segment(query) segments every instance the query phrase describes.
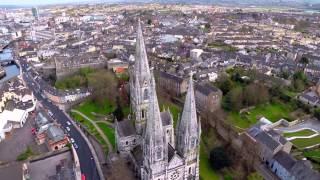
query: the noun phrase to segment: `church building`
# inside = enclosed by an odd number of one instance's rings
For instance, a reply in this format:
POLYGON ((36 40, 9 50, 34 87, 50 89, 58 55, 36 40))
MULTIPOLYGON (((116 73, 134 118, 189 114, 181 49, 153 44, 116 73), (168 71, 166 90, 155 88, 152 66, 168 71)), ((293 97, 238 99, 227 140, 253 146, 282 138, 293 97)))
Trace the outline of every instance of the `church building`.
POLYGON ((141 25, 139 20, 137 32, 135 62, 129 67, 130 77, 130 94, 131 108, 132 112, 130 116, 129 120, 125 120, 116 122, 116 141, 117 151, 121 154, 129 158, 133 165, 136 176, 143 180, 199 180, 199 153, 200 147, 201 125, 197 118, 193 83, 192 76, 190 76, 184 107, 176 128, 174 128, 173 117, 169 109, 162 112, 160 112, 156 90, 155 78, 152 71, 150 71, 141 25))

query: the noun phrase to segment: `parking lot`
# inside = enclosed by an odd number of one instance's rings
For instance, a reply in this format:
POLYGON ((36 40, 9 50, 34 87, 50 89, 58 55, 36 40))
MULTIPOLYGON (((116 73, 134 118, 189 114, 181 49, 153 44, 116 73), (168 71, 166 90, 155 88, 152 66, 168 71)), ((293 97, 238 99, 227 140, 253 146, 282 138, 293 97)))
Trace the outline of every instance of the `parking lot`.
POLYGON ((35 137, 32 133, 31 131, 33 127, 34 121, 34 117, 30 114, 25 124, 22 128, 17 129, 13 129, 13 130, 10 135, 7 136, 6 139, 1 142, 0 143, 0 162, 6 162, 15 161, 18 155, 25 151, 28 146, 32 149, 35 154, 40 154, 44 152, 48 152, 48 150, 45 144, 39 145, 37 145, 35 141, 35 137))

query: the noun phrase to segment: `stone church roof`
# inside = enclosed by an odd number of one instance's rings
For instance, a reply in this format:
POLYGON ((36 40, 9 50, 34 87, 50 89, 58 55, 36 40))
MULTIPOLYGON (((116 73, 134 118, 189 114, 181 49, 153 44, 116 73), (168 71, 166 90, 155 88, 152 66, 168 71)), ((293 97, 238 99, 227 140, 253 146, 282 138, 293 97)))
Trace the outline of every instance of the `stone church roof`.
POLYGON ((122 120, 124 121, 119 121, 117 127, 118 125, 117 131, 118 129, 118 133, 120 137, 124 137, 131 136, 136 134, 136 131, 134 126, 133 121, 127 120, 122 120))

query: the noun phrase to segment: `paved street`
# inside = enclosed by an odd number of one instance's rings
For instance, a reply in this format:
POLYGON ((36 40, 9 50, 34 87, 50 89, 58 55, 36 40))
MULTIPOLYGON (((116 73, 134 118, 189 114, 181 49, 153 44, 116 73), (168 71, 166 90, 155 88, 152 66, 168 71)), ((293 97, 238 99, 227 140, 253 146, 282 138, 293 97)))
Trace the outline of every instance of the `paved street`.
MULTIPOLYGON (((78 146, 77 152, 79 157, 81 167, 81 171, 86 177, 86 179, 91 180, 98 180, 100 179, 98 173, 94 160, 92 159, 92 155, 87 143, 86 142, 78 131, 71 125, 69 134, 75 141, 75 142, 78 146)), ((42 97, 41 92, 41 87, 35 82, 33 78, 30 74, 26 72, 28 66, 25 62, 21 62, 22 69, 24 73, 23 77, 30 89, 32 89, 34 93, 34 95, 42 105, 53 113, 54 117, 63 127, 67 127, 67 121, 69 121, 68 117, 64 114, 65 113, 46 99, 42 97)))

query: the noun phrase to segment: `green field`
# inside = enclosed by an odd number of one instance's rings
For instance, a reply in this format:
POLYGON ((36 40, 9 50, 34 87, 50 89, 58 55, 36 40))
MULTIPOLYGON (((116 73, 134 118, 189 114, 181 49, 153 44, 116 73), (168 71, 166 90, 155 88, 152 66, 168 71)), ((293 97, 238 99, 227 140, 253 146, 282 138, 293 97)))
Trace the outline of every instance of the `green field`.
POLYGON ((267 103, 268 104, 259 105, 254 108, 247 113, 240 114, 237 112, 233 112, 229 113, 229 117, 228 118, 232 124, 236 126, 244 129, 248 128, 256 123, 261 116, 265 117, 272 122, 276 122, 282 118, 289 120, 289 114, 292 110, 291 106, 281 103, 275 103, 271 104, 267 103))
POLYGON ((105 100, 103 105, 98 104, 95 102, 91 100, 87 100, 82 103, 75 108, 73 108, 81 112, 90 118, 90 119, 95 120, 96 118, 92 113, 92 112, 103 115, 107 115, 113 112, 115 108, 114 106, 110 101, 106 100, 105 100))
POLYGON ((303 152, 303 154, 304 156, 317 162, 320 163, 320 150, 310 150, 312 151, 307 151, 303 152))
POLYGON ((209 156, 206 151, 205 148, 205 146, 202 141, 201 143, 200 152, 200 179, 203 180, 218 180, 220 179, 219 175, 215 173, 215 171, 211 168, 209 160, 209 156))
POLYGON ((316 136, 312 138, 304 139, 306 138, 298 138, 291 141, 293 144, 299 148, 303 149, 304 148, 318 144, 320 144, 320 135, 316 136))
POLYGON ((301 136, 310 136, 314 134, 315 134, 315 132, 311 130, 307 129, 303 129, 305 130, 298 131, 296 132, 284 133, 284 137, 288 137, 301 136))
POLYGON ((85 119, 83 117, 76 113, 71 113, 71 117, 76 121, 80 123, 95 137, 102 146, 105 152, 108 152, 108 148, 105 141, 103 139, 99 133, 92 124, 92 123, 85 119))
POLYGON ((115 134, 114 129, 109 127, 108 125, 104 123, 98 122, 97 124, 104 133, 108 138, 113 147, 115 148, 115 134))

